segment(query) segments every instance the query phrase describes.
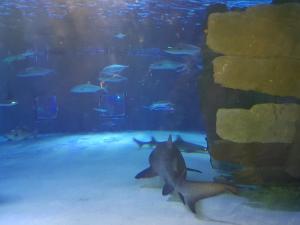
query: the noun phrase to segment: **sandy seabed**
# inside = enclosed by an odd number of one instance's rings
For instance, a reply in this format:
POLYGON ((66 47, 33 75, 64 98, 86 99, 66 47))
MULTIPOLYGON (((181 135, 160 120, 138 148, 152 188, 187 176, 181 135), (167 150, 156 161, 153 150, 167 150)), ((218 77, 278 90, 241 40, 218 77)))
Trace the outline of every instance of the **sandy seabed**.
MULTIPOLYGON (((0 225, 158 225, 212 225, 229 224, 252 225, 300 225, 300 212, 273 211, 260 208, 253 208, 248 205, 246 199, 229 194, 225 194, 199 201, 196 208, 201 212, 200 218, 191 213, 181 202, 162 196, 160 189, 154 188, 156 180, 148 180, 138 181, 133 178, 140 171, 148 166, 148 156, 151 150, 147 148, 140 150, 132 140, 133 137, 148 141, 150 136, 154 136, 159 140, 166 140, 169 133, 182 135, 185 140, 205 145, 205 136, 199 133, 192 133, 160 131, 142 131, 138 132, 110 133, 77 134, 71 135, 61 134, 41 136, 36 139, 13 143, 5 142, 0 143, 0 225), (224 221, 219 223, 210 219, 224 221)), ((217 173, 211 168, 208 155, 204 154, 184 154, 187 165, 192 168, 202 170, 202 174, 189 174, 189 178, 203 180, 211 180, 217 173)))

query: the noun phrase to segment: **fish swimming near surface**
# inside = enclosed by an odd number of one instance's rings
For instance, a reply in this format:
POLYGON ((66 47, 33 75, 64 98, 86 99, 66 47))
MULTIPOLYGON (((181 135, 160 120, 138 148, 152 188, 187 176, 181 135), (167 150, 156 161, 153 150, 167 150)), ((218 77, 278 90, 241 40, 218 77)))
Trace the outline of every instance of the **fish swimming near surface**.
POLYGON ((8 100, 4 101, 1 101, 0 103, 0 107, 11 107, 16 105, 19 103, 15 100, 8 100))
POLYGON ((118 39, 124 39, 126 36, 126 34, 120 33, 116 34, 113 36, 118 39))
POLYGON ((107 91, 105 87, 103 87, 96 85, 91 84, 89 80, 87 83, 83 84, 77 85, 71 88, 70 92, 75 93, 81 94, 84 93, 95 93, 100 91, 107 92, 107 91))
POLYGON ((3 59, 4 64, 5 63, 9 63, 8 64, 18 61, 21 61, 34 56, 37 54, 35 52, 31 50, 28 50, 23 53, 16 55, 9 56, 3 59))
POLYGON ((187 44, 181 43, 179 44, 178 44, 174 47, 169 47, 163 51, 165 52, 174 55, 188 55, 192 56, 200 54, 200 48, 194 45, 190 44, 187 44))
POLYGON ((164 181, 164 185, 162 191, 162 195, 167 195, 173 193, 173 192, 178 193, 183 203, 188 206, 193 213, 196 213, 196 209, 195 204, 200 200, 205 198, 214 196, 222 193, 229 192, 236 194, 238 193, 238 189, 232 185, 213 182, 189 181, 186 179, 187 173, 187 168, 183 157, 176 145, 172 142, 172 138, 170 134, 168 141, 158 144, 155 148, 151 153, 149 157, 149 167, 145 169, 139 173, 135 176, 136 179, 145 178, 149 178, 153 177, 158 176, 164 181))
POLYGON ((160 111, 173 112, 175 109, 174 104, 170 102, 166 101, 159 101, 155 102, 148 106, 145 106, 143 107, 152 111, 160 111))
POLYGON ((14 129, 5 134, 4 137, 9 141, 21 141, 29 139, 36 138, 38 133, 37 130, 31 130, 27 128, 23 127, 18 127, 14 129))
POLYGON ((94 111, 101 113, 106 113, 109 111, 107 109, 98 107, 93 109, 95 110, 94 111))
POLYGON ((123 71, 129 67, 128 65, 114 64, 107 66, 103 68, 100 72, 100 76, 103 75, 110 75, 119 74, 123 72, 123 71))
POLYGON ((167 60, 163 60, 150 64, 149 69, 150 71, 155 70, 169 70, 179 72, 187 71, 188 69, 187 65, 186 64, 175 61, 167 60))
POLYGON ((17 76, 20 77, 26 78, 29 77, 42 77, 50 75, 54 73, 54 71, 55 70, 46 68, 38 67, 28 67, 30 68, 26 68, 23 72, 18 73, 17 76))
MULTIPOLYGON (((207 148, 205 146, 196 144, 189 142, 185 141, 179 134, 176 139, 173 143, 181 152, 190 153, 203 153, 207 154, 208 152, 207 148)), ((148 147, 153 148, 160 144, 165 142, 160 142, 158 141, 153 137, 152 136, 150 141, 142 141, 135 138, 133 138, 133 141, 140 147, 138 148, 148 147)))
POLYGON ((111 74, 113 75, 106 74, 102 75, 101 73, 100 76, 99 75, 98 80, 102 82, 113 83, 117 83, 127 81, 128 79, 127 77, 117 74, 111 74))

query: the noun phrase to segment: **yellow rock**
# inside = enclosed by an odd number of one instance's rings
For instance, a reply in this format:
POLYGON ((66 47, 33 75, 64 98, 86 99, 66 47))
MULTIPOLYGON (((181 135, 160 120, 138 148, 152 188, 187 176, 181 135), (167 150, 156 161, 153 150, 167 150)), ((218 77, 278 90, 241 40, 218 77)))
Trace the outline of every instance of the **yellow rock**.
POLYGON ((214 59, 213 63, 214 67, 214 78, 215 82, 225 87, 243 90, 251 90, 274 95, 281 96, 292 96, 300 98, 300 59, 282 58, 254 58, 244 57, 226 56, 222 56, 214 59))
POLYGON ((207 45, 213 50, 226 55, 260 57, 285 57, 300 58, 300 4, 296 3, 290 3, 288 4, 260 6, 247 9, 245 12, 214 13, 209 16, 208 25, 207 45))
POLYGON ((261 104, 255 105, 250 109, 219 109, 217 112, 217 116, 216 127, 217 133, 222 139, 240 143, 251 143, 255 142, 266 143, 292 143, 294 139, 296 130, 295 122, 300 120, 300 105, 294 104, 261 104))

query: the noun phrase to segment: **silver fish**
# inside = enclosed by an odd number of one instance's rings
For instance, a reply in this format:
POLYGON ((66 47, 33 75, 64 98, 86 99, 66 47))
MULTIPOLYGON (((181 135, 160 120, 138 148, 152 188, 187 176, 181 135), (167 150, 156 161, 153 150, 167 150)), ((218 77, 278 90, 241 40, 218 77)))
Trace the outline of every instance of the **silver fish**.
POLYGON ((165 52, 174 55, 188 55, 192 56, 200 54, 200 47, 198 47, 194 45, 181 43, 182 44, 179 44, 174 47, 168 47, 168 48, 163 51, 165 52))
POLYGON ((99 87, 101 86, 91 84, 89 80, 87 83, 83 84, 77 85, 71 88, 70 92, 75 93, 81 94, 82 93, 95 93, 101 91, 107 92, 105 91, 107 90, 103 87, 99 87))
POLYGON ((175 110, 174 105, 173 103, 166 101, 159 101, 155 102, 148 106, 145 106, 143 107, 152 111, 169 111, 167 112, 173 111, 175 110))
POLYGON ((5 63, 9 63, 7 64, 12 63, 18 61, 24 60, 30 57, 32 57, 36 55, 36 53, 35 52, 31 50, 28 50, 25 52, 17 55, 9 56, 3 59, 4 64, 5 63))
POLYGON ((54 73, 54 71, 55 70, 46 68, 38 67, 28 67, 30 68, 26 68, 24 71, 17 74, 18 77, 25 77, 23 78, 29 77, 33 77, 46 76, 50 75, 54 73))
POLYGON ((18 102, 14 100, 7 100, 9 101, 1 102, 0 103, 0 107, 9 107, 14 106, 18 104, 18 102))
POLYGON ((108 75, 104 74, 104 75, 101 74, 98 79, 98 80, 102 82, 106 82, 110 83, 108 82, 115 83, 122 82, 128 80, 128 78, 124 76, 117 74, 108 75))
POLYGON ((118 64, 113 64, 108 66, 107 66, 102 69, 100 73, 102 75, 109 75, 118 74, 122 73, 125 69, 129 67, 130 66, 118 64))
POLYGON ((126 36, 126 34, 120 33, 116 34, 113 36, 118 39, 124 39, 126 36))
POLYGON ((153 63, 149 66, 149 70, 170 70, 178 72, 182 72, 187 70, 188 69, 186 64, 174 61, 168 60, 163 60, 153 63))

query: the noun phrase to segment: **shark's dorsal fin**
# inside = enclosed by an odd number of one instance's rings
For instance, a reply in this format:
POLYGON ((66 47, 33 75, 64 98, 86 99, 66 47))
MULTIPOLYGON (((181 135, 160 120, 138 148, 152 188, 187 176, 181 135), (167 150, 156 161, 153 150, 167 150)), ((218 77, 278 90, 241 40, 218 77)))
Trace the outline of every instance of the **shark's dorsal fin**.
POLYGON ((156 138, 155 140, 154 136, 151 136, 151 142, 157 143, 156 142, 156 138))
POLYGON ((176 141, 184 142, 182 141, 184 141, 180 135, 177 135, 177 137, 176 141))

